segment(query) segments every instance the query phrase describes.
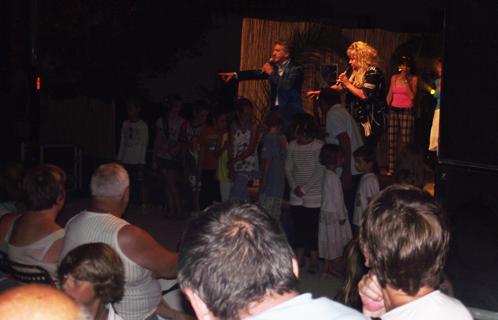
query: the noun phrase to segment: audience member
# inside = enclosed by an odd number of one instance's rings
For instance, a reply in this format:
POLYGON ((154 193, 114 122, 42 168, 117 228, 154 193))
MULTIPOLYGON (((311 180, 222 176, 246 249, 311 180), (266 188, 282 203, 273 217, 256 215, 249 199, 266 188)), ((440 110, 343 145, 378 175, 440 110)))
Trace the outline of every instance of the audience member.
POLYGON ((111 246, 119 255, 124 264, 125 276, 124 295, 122 300, 114 306, 117 312, 125 320, 142 320, 154 314, 162 300, 161 291, 158 281, 153 277, 176 277, 176 254, 163 247, 152 238, 146 231, 121 219, 127 207, 129 198, 129 178, 125 169, 120 164, 102 164, 91 177, 91 201, 89 209, 81 212, 69 220, 66 225, 66 235, 61 257, 65 256, 71 250, 81 245, 96 242, 102 242, 111 246))
POLYGON ((353 152, 353 156, 355 160, 355 164, 357 171, 363 173, 355 198, 355 203, 352 227, 353 225, 353 234, 357 235, 361 222, 361 218, 364 211, 373 197, 380 191, 379 182, 376 174, 378 170, 375 151, 374 149, 368 146, 362 146, 353 152))
POLYGON ((441 101, 441 89, 442 67, 442 62, 441 58, 434 60, 434 67, 436 75, 435 86, 434 98, 436 99, 436 104, 433 117, 430 133, 429 146, 429 151, 438 153, 439 137, 439 125, 441 101))
POLYGON ((202 101, 196 101, 193 106, 193 115, 192 119, 185 121, 182 125, 180 131, 180 140, 182 144, 182 149, 183 166, 192 194, 192 210, 197 212, 200 208, 199 199, 201 187, 201 174, 199 165, 200 149, 200 135, 204 129, 209 112, 206 103, 202 101))
POLYGON ((409 144, 402 149, 399 155, 397 169, 394 176, 396 183, 409 184, 417 187, 423 189, 429 181, 433 178, 433 174, 430 168, 426 165, 423 150, 419 147, 413 144, 409 144))
POLYGON ((414 68, 412 58, 408 56, 402 56, 399 62, 398 69, 398 73, 392 76, 387 98, 387 103, 390 107, 388 115, 388 175, 392 175, 396 168, 399 151, 406 145, 412 143, 414 139, 414 125, 415 121, 414 106, 414 100, 416 95, 418 78, 414 73, 414 68))
POLYGON ((120 146, 118 151, 117 160, 124 165, 130 175, 131 185, 132 189, 138 190, 140 203, 143 213, 147 212, 148 195, 145 183, 146 155, 149 138, 148 126, 140 117, 141 106, 137 100, 131 99, 126 102, 126 109, 128 119, 123 122, 121 132, 120 146))
POLYGON ((324 102, 326 117, 326 131, 327 135, 326 140, 327 143, 340 145, 344 150, 345 159, 344 164, 338 174, 340 175, 344 194, 344 199, 348 213, 349 221, 353 222, 354 200, 355 196, 361 177, 361 173, 357 170, 353 153, 357 149, 363 145, 363 141, 357 124, 351 115, 344 107, 340 96, 335 92, 324 91, 320 96, 324 102))
POLYGON ((370 268, 370 272, 364 276, 359 285, 360 295, 362 299, 364 314, 368 316, 381 316, 384 320, 437 319, 456 319, 469 320, 473 318, 461 302, 442 293, 438 288, 441 283, 449 242, 449 232, 445 226, 442 209, 429 194, 415 187, 408 185, 394 185, 387 188, 374 198, 365 212, 360 232, 360 245, 365 256, 366 264, 370 268))
POLYGON ((230 123, 231 115, 230 113, 226 115, 226 125, 222 133, 220 133, 219 138, 217 145, 217 165, 216 176, 219 183, 219 188, 221 201, 223 202, 228 200, 230 196, 230 192, 232 187, 232 181, 230 176, 229 161, 229 146, 230 142, 229 136, 228 123, 230 123))
POLYGON ((182 289, 189 299, 198 319, 271 319, 275 320, 284 319, 288 320, 299 319, 365 319, 358 312, 326 298, 313 299, 310 293, 298 294, 298 266, 292 251, 277 221, 258 206, 250 204, 221 203, 206 209, 203 214, 191 221, 183 236, 179 254, 179 281, 182 289))
POLYGON ((31 169, 24 178, 23 185, 27 210, 14 221, 8 233, 8 258, 15 262, 30 265, 35 265, 45 269, 55 278, 57 264, 63 245, 64 229, 56 223, 56 217, 63 208, 65 201, 65 182, 66 176, 63 170, 53 165, 41 165, 31 169))
POLYGON ((23 198, 22 185, 24 173, 24 168, 22 164, 17 163, 13 163, 2 168, 0 172, 0 251, 7 252, 8 234, 13 222, 17 219, 18 215, 25 210, 23 202, 23 198))
POLYGON ((24 168, 22 164, 18 163, 13 163, 7 165, 1 169, 0 174, 0 218, 4 215, 10 213, 17 213, 22 211, 22 199, 23 195, 22 190, 22 184, 24 173, 24 168))
POLYGON ((280 221, 282 199, 285 186, 285 161, 287 154, 287 150, 288 144, 285 135, 281 132, 283 123, 282 116, 280 112, 270 112, 266 118, 265 123, 268 128, 268 132, 264 136, 261 153, 262 167, 262 176, 259 194, 259 204, 278 221, 280 221))
POLYGON ((162 116, 156 122, 155 126, 156 132, 154 143, 153 159, 152 164, 153 169, 159 172, 163 184, 165 195, 165 200, 168 206, 167 211, 170 216, 178 216, 182 210, 182 199, 181 195, 178 191, 177 184, 178 171, 181 171, 181 145, 179 140, 180 132, 180 128, 184 120, 179 114, 182 108, 182 101, 178 95, 170 94, 163 105, 162 116))
POLYGON ((221 199, 219 182, 216 175, 216 171, 218 166, 218 158, 223 150, 218 144, 220 141, 220 136, 226 131, 227 125, 227 118, 225 113, 218 113, 220 112, 211 114, 212 123, 204 128, 200 136, 200 157, 199 164, 202 174, 200 200, 200 208, 203 209, 215 202, 219 202, 221 199))
POLYGON ((5 320, 89 320, 93 319, 89 313, 82 307, 77 304, 69 297, 55 288, 46 285, 32 284, 28 284, 10 289, 0 294, 0 319, 5 320))
POLYGON ((320 211, 319 234, 319 256, 326 260, 322 272, 322 278, 328 278, 334 276, 340 276, 338 272, 334 269, 334 265, 339 261, 343 254, 344 248, 352 237, 351 229, 348 217, 348 213, 345 205, 340 178, 335 172, 337 168, 342 166, 344 162, 344 151, 339 145, 327 144, 322 147, 320 154, 320 162, 326 169, 323 179, 322 198, 320 211))
POLYGON ((304 258, 305 250, 310 250, 310 262, 308 266, 308 271, 312 273, 317 272, 318 262, 318 235, 319 221, 322 192, 323 167, 319 161, 320 151, 324 143, 316 138, 318 130, 317 126, 312 116, 308 114, 301 114, 296 120, 295 131, 296 139, 290 142, 285 167, 287 180, 290 188, 290 209, 294 224, 295 234, 295 243, 297 258, 300 265, 304 265, 304 258))
POLYGON ((115 312, 112 304, 118 302, 122 299, 124 290, 124 267, 120 257, 109 245, 102 243, 89 243, 77 247, 69 252, 62 260, 58 268, 58 277, 62 290, 71 297, 78 303, 86 307, 94 320, 123 320, 115 312))
POLYGON ((259 132, 257 124, 254 118, 254 108, 252 102, 246 98, 239 98, 235 103, 236 115, 236 119, 231 125, 230 130, 229 157, 229 164, 232 175, 233 184, 230 194, 230 200, 249 200, 248 185, 249 181, 259 177, 259 168, 256 149, 259 138, 259 132))
POLYGON ((344 250, 344 254, 346 257, 346 276, 343 287, 336 296, 334 300, 335 300, 362 312, 362 303, 359 295, 358 284, 367 271, 364 258, 358 243, 358 238, 356 237, 347 244, 344 250))

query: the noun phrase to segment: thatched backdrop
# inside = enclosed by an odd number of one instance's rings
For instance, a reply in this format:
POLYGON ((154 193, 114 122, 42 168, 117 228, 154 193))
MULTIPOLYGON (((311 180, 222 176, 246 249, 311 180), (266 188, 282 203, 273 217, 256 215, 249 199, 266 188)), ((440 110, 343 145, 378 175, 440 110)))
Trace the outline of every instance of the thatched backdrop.
MULTIPOLYGON (((309 22, 287 22, 245 18, 242 25, 240 70, 259 69, 271 56, 274 41, 278 39, 293 39, 298 42, 298 52, 305 71, 305 76, 303 88, 303 99, 306 111, 311 112, 313 108, 312 102, 306 99, 304 93, 308 90, 317 89, 319 84, 318 79, 319 65, 338 63, 340 73, 345 70, 347 62, 344 58, 346 52, 343 52, 352 41, 365 41, 377 49, 382 62, 381 66, 386 74, 386 79, 390 78, 389 62, 393 53, 397 48, 415 34, 393 32, 379 29, 340 29, 328 25, 309 22), (306 48, 307 41, 312 47, 306 48), (327 48, 323 47, 323 43, 327 44, 327 48), (315 35, 318 31, 321 35, 315 35), (320 47, 319 41, 323 42, 320 47)), ((266 81, 244 81, 239 84, 238 95, 250 98, 260 110, 264 110, 268 103, 268 85, 266 81)), ((258 117, 262 116, 258 113, 258 117)))

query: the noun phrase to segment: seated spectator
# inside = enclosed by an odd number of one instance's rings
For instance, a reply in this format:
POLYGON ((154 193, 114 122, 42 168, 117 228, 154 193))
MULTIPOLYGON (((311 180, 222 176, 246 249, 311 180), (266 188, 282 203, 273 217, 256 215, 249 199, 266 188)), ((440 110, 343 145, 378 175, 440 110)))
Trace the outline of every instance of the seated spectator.
POLYGON ((0 171, 0 251, 7 252, 7 243, 8 241, 7 236, 13 222, 21 211, 24 211, 24 206, 22 203, 22 184, 24 173, 24 167, 20 164, 16 163, 14 164, 8 165, 0 171))
POLYGON ((46 270, 55 278, 56 269, 63 243, 64 233, 64 229, 55 222, 56 218, 63 207, 65 202, 65 191, 64 186, 66 177, 64 171, 58 167, 53 165, 40 165, 30 170, 23 179, 23 187, 27 209, 21 216, 14 221, 7 235, 8 243, 8 256, 10 260, 23 264, 40 266, 46 270))
POLYGON ((68 221, 66 225, 66 235, 61 257, 80 245, 97 242, 102 242, 111 246, 119 255, 124 264, 125 275, 124 294, 123 299, 118 303, 114 305, 116 312, 125 320, 143 320, 153 315, 162 301, 161 288, 154 276, 171 278, 176 276, 176 254, 162 246, 156 241, 144 230, 127 222, 121 218, 127 207, 129 199, 129 179, 127 171, 119 164, 112 163, 101 165, 91 177, 91 201, 89 209, 81 212, 68 221))
POLYGON ((436 319, 469 320, 473 318, 461 302, 444 294, 439 290, 449 242, 449 233, 443 222, 442 210, 429 194, 417 188, 407 185, 393 185, 381 192, 369 205, 364 214, 360 231, 360 243, 367 265, 371 271, 360 280, 359 288, 362 301, 364 314, 368 316, 380 317, 384 320, 436 319))
POLYGON ((89 243, 75 248, 66 255, 61 262, 58 269, 58 277, 62 290, 80 304, 84 305, 95 320, 123 320, 120 316, 116 315, 112 304, 121 301, 124 290, 124 273, 123 264, 119 256, 109 245, 102 243, 89 243))
POLYGON ((343 287, 338 293, 334 299, 335 300, 360 311, 362 310, 362 305, 358 290, 358 284, 367 271, 364 258, 359 247, 358 238, 353 238, 344 249, 344 254, 346 257, 346 274, 343 287))
POLYGON ((22 164, 17 163, 13 163, 8 165, 1 169, 0 174, 0 217, 3 217, 5 214, 18 212, 22 210, 22 184, 24 173, 24 168, 22 164))
POLYGON ((47 320, 89 320, 93 319, 84 308, 81 307, 66 295, 55 288, 46 285, 30 284, 13 288, 6 291, 0 295, 0 319, 5 320, 22 320, 26 319, 47 320))
POLYGON ((179 254, 179 278, 180 286, 189 299, 198 319, 287 319, 364 319, 361 313, 326 298, 313 299, 309 293, 300 295, 297 288, 298 280, 298 265, 291 248, 277 221, 258 206, 250 204, 221 203, 210 207, 190 223, 185 232, 179 254))

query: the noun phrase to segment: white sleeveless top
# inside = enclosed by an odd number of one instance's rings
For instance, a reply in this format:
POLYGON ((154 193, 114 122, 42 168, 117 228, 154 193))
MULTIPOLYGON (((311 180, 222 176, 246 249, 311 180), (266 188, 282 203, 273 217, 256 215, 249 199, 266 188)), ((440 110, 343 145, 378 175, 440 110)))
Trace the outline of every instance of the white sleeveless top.
POLYGON ((142 267, 131 260, 123 253, 118 244, 118 233, 120 229, 129 223, 122 219, 110 214, 83 211, 68 221, 65 228, 66 234, 64 241, 64 246, 61 255, 61 260, 72 249, 82 244, 100 242, 110 245, 119 255, 124 263, 125 277, 124 297, 119 303, 114 304, 117 314, 126 320, 143 320, 154 313, 161 300, 161 289, 158 281, 152 277, 152 272, 142 267))
MULTIPOLYGON (((26 265, 32 265, 41 267, 47 271, 48 271, 52 278, 56 279, 57 263, 42 262, 47 252, 57 240, 64 238, 64 229, 60 229, 31 244, 23 246, 16 246, 9 244, 7 246, 7 251, 9 260, 26 265)), ((11 226, 6 237, 8 242, 10 238, 15 221, 14 221, 11 226)))

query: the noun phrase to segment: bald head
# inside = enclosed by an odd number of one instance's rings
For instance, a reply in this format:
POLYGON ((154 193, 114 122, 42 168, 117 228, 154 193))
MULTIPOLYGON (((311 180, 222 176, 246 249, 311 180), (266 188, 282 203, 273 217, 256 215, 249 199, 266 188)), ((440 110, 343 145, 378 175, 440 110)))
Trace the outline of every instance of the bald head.
POLYGON ((68 296, 52 287, 44 285, 29 284, 14 288, 6 291, 0 295, 0 319, 5 320, 82 320, 90 319, 85 311, 68 296))

